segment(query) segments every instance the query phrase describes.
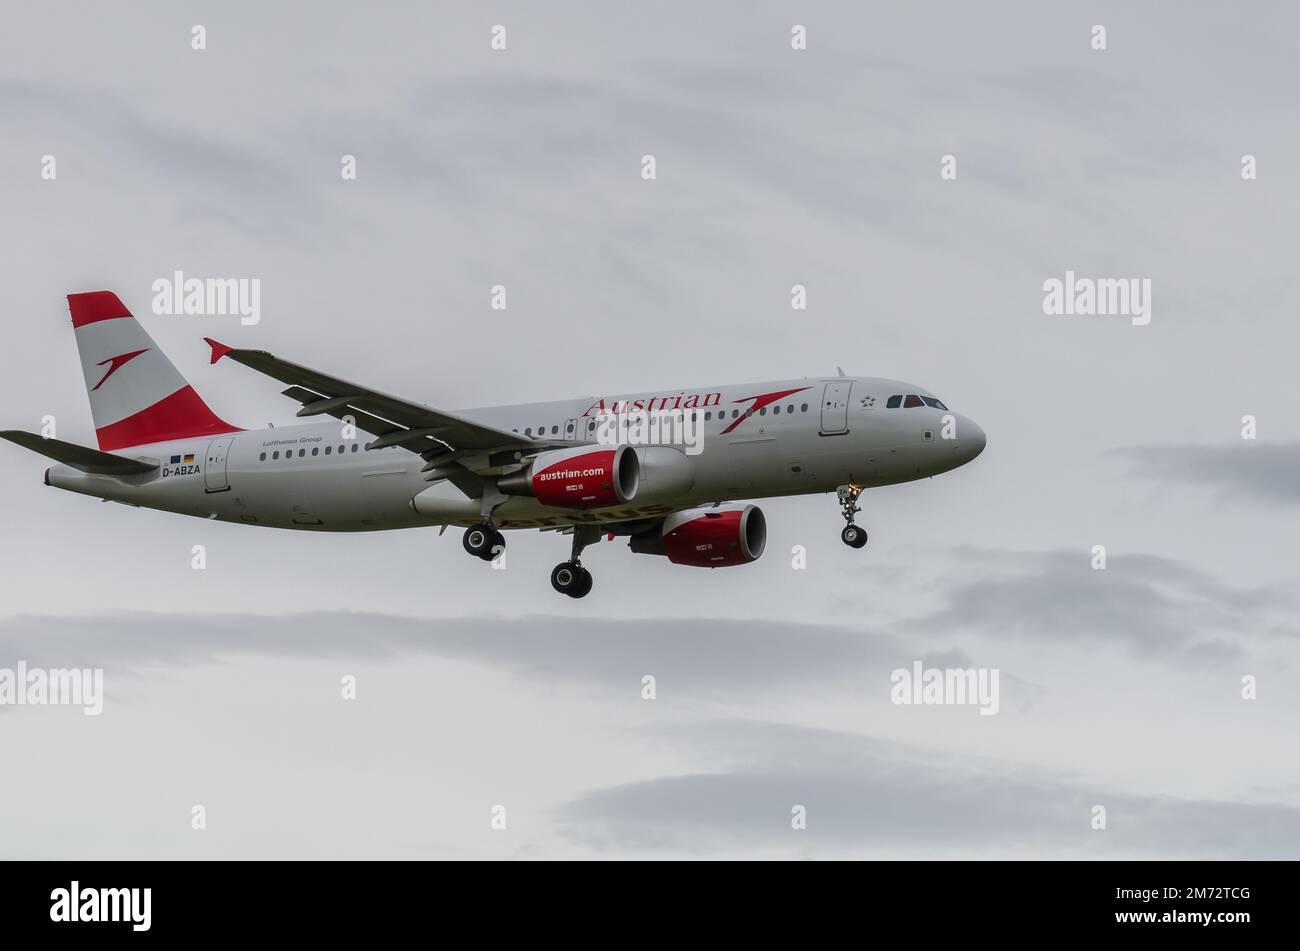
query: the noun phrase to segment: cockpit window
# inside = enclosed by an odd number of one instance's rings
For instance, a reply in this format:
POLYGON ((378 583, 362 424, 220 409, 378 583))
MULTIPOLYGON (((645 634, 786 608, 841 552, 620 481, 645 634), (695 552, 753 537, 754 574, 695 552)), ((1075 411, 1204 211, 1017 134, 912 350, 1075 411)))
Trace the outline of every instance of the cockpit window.
POLYGON ((886 408, 912 408, 926 406, 944 411, 949 410, 940 400, 930 397, 924 397, 914 394, 905 395, 891 395, 886 402, 886 408))

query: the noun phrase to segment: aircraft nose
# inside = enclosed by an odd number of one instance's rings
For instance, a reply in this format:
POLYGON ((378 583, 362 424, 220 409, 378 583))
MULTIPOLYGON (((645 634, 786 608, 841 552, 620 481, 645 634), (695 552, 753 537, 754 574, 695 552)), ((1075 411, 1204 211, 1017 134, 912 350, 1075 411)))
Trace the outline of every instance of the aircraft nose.
POLYGON ((947 465, 954 467, 964 465, 979 456, 985 448, 987 440, 984 430, 973 420, 968 417, 956 414, 951 429, 946 430, 946 439, 951 440, 950 461, 947 465))
POLYGON ((980 455, 986 446, 987 438, 983 429, 971 419, 964 417, 962 429, 958 433, 959 448, 966 461, 971 461, 980 455))

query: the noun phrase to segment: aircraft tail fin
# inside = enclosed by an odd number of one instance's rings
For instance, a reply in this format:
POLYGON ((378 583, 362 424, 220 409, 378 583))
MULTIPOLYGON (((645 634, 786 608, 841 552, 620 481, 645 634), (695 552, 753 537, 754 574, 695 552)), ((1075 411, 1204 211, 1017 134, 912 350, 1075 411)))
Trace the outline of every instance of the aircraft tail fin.
POLYGON ((99 446, 104 452, 156 442, 241 431, 217 417, 115 294, 107 290, 67 295, 99 446))

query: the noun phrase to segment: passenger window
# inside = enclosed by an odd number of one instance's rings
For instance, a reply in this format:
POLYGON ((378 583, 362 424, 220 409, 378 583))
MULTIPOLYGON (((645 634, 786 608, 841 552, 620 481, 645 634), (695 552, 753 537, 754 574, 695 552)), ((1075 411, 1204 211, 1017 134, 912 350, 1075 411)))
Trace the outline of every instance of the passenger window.
POLYGON ((358 445, 354 443, 351 448, 351 452, 355 453, 358 451, 359 447, 358 445))
POLYGON ((904 402, 904 408, 920 407, 924 405, 919 396, 912 394, 908 394, 904 402))
POLYGON ((299 449, 298 454, 299 457, 301 458, 305 457, 306 451, 305 453, 305 449, 299 449))
POLYGON ((903 399, 902 395, 891 395, 886 404, 887 408, 900 408, 903 399))
POLYGON ((280 452, 278 451, 274 451, 272 456, 273 460, 278 460, 280 456, 280 452))
POLYGON ((553 425, 551 430, 553 435, 557 434, 558 432, 558 425, 553 425))
POLYGON ((259 461, 265 461, 268 455, 264 452, 262 452, 259 457, 259 461))
POLYGON ((529 427, 525 429, 525 435, 529 437, 531 437, 532 433, 531 427, 529 427))
POLYGON ((807 413, 809 407, 807 403, 803 403, 801 407, 801 412, 807 413))
POLYGON ((759 410, 759 416, 765 416, 767 412, 766 406, 759 410))
POLYGON ((711 411, 707 411, 705 415, 705 421, 711 421, 712 417, 712 415, 711 411))
POLYGON ((325 454, 327 455, 331 454, 332 450, 332 446, 326 446, 325 449, 325 454))
POLYGON ((313 447, 312 451, 312 455, 316 457, 319 453, 319 448, 317 447, 313 447))

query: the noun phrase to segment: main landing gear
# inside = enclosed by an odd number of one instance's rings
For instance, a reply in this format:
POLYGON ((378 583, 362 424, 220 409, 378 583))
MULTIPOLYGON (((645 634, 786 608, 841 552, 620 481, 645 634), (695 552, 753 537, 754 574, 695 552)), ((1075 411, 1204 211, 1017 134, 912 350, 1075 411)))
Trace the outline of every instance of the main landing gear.
POLYGON ((486 561, 492 561, 505 547, 504 535, 489 522, 484 522, 467 529, 463 537, 463 546, 468 553, 486 561))
POLYGON ((589 525, 575 525, 572 532, 573 539, 570 560, 557 565, 551 573, 551 584, 556 591, 576 599, 584 597, 591 591, 593 584, 592 574, 580 564, 580 555, 584 548, 600 539, 602 533, 598 527, 589 525))
MULTIPOLYGON (((556 566, 551 573, 551 583, 556 591, 574 598, 584 598, 593 588, 593 579, 591 573, 581 565, 580 556, 584 548, 600 539, 601 533, 599 527, 579 525, 574 527, 571 555, 569 560, 556 566)), ((469 527, 464 533, 463 546, 468 553, 486 561, 491 561, 505 549, 504 535, 488 520, 469 527)))
POLYGON ((592 590, 593 580, 591 573, 574 560, 558 564, 551 573, 551 584, 556 591, 574 598, 581 598, 585 596, 592 590))
POLYGON ((856 504, 863 487, 852 484, 838 486, 837 493, 843 516, 847 523, 841 534, 842 541, 851 547, 859 549, 865 546, 868 540, 868 536, 865 530, 855 525, 855 515, 862 509, 856 504))

